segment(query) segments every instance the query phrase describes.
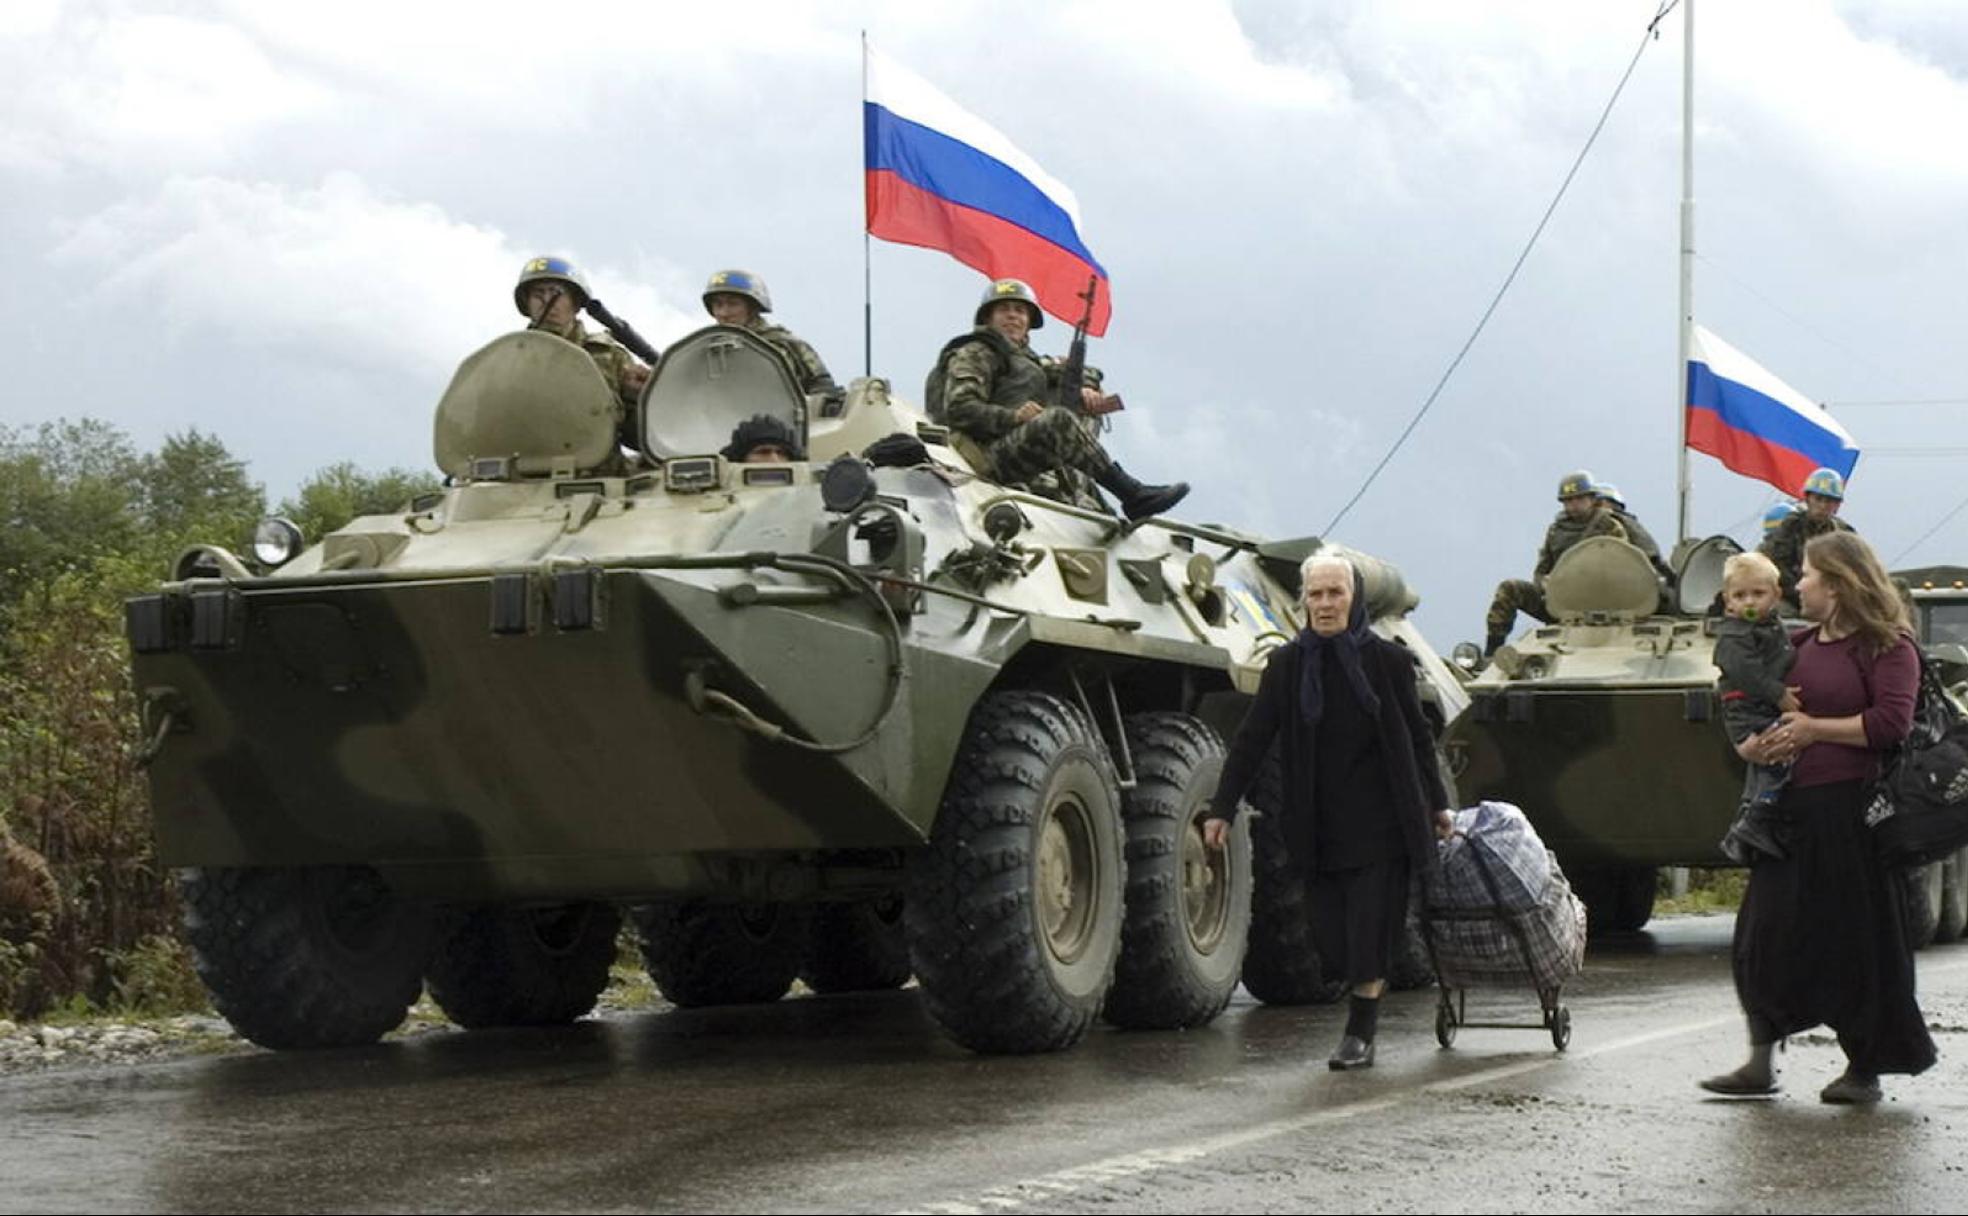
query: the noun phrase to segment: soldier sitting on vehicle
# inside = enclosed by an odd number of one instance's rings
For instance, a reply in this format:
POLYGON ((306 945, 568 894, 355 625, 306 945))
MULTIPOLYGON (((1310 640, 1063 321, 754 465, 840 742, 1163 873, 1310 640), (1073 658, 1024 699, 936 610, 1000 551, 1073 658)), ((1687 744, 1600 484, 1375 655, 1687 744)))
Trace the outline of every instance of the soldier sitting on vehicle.
POLYGON ((1485 656, 1491 655, 1506 641, 1520 611, 1546 624, 1554 620, 1545 606, 1543 583, 1565 551, 1587 537, 1608 536, 1627 541, 1630 535, 1619 519, 1594 494, 1596 484, 1590 472, 1581 470, 1566 475, 1559 483, 1557 494, 1562 510, 1548 529, 1531 580, 1505 580, 1499 584, 1486 618, 1485 656))
POLYGON ((1627 507, 1617 486, 1610 483, 1597 483, 1594 487, 1594 496, 1604 508, 1610 512, 1626 532, 1626 539, 1646 556, 1650 564, 1661 577, 1671 583, 1673 577, 1671 569, 1663 558, 1657 542, 1627 507))
POLYGON ((710 276, 702 297, 707 312, 720 324, 748 329, 767 342, 784 357, 793 370, 802 393, 839 401, 844 394, 813 347, 784 326, 764 321, 763 314, 772 310, 769 291, 762 278, 748 271, 732 269, 719 271, 710 276))
MULTIPOLYGON (((1087 411, 1100 409, 1105 401, 1097 389, 1083 388, 1081 411, 1051 405, 1054 375, 1026 341, 1030 331, 1043 326, 1043 316, 1030 286, 1016 279, 1001 279, 990 285, 974 315, 974 329, 946 343, 930 376, 925 395, 932 417, 952 427, 954 444, 979 473, 1002 484, 1030 486, 1035 492, 1047 492, 1049 475, 1069 485, 1081 476, 1113 494, 1130 521, 1157 515, 1171 509, 1189 492, 1187 482, 1146 486, 1115 463, 1095 436, 1087 411)), ((1048 495, 1071 501, 1071 492, 1054 491, 1048 495)))
POLYGON ((618 432, 622 445, 632 448, 639 446, 633 421, 634 406, 650 375, 650 368, 635 359, 630 352, 606 334, 588 332, 577 318, 578 311, 593 297, 583 276, 564 258, 543 255, 527 261, 514 288, 514 302, 519 312, 529 320, 528 328, 548 333, 581 347, 591 357, 620 404, 618 432))
POLYGON ((1802 487, 1803 507, 1767 530, 1758 550, 1776 565, 1780 574, 1784 616, 1798 616, 1796 585, 1801 576, 1804 546, 1811 539, 1836 532, 1855 532, 1851 526, 1838 517, 1845 489, 1843 476, 1831 468, 1821 467, 1808 476, 1802 487))
POLYGON ((780 418, 766 414, 756 414, 734 428, 730 443, 720 452, 727 460, 739 463, 786 463, 805 459, 804 453, 793 427, 780 418))

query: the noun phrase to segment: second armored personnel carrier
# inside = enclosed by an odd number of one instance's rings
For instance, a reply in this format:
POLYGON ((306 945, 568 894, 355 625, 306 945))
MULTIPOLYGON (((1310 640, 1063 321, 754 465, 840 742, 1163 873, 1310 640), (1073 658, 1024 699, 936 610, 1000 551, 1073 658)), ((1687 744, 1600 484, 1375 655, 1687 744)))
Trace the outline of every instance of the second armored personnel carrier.
MULTIPOLYGON (((435 453, 447 487, 392 514, 360 518, 295 555, 276 526, 257 569, 212 545, 186 553, 173 582, 127 606, 161 857, 184 869, 188 935, 219 1010, 253 1041, 280 1048, 369 1042, 396 1025, 422 986, 464 1027, 565 1022, 586 1013, 605 983, 623 910, 635 921, 654 982, 680 1006, 778 999, 800 975, 821 992, 919 983, 928 1009, 957 1041, 984 1052, 1070 1046, 1099 1015, 1124 1026, 1197 1026, 1218 1014, 1241 976, 1266 1000, 1307 1000, 1325 991, 1305 942, 1304 900, 1276 856, 1254 880, 1247 827, 1226 853, 1204 848, 1199 824, 1232 729, 1270 651, 1297 627, 1296 569, 1320 541, 1270 543, 1232 529, 1157 519, 1136 525, 978 479, 937 428, 866 378, 836 401, 801 396, 782 357, 748 331, 714 326, 676 343, 657 364, 641 401, 639 451, 619 450, 612 394, 579 348, 544 333, 508 334, 466 359, 436 410, 435 453), (806 460, 751 464, 720 455, 736 425, 764 413, 797 434, 806 460), (892 468, 860 456, 885 438, 890 452, 922 445, 892 468)), ((1438 722, 1463 708, 1459 682, 1406 619, 1415 600, 1391 568, 1364 557, 1377 629, 1409 647, 1438 722)))
MULTIPOLYGON (((1495 798, 1521 806, 1572 876, 1596 932, 1637 930, 1651 918, 1659 866, 1729 866, 1718 847, 1739 803, 1744 769, 1721 725, 1713 656, 1717 619, 1707 614, 1721 589, 1722 563, 1741 548, 1724 535, 1679 547, 1671 596, 1638 548, 1609 536, 1585 540, 1566 552, 1546 580, 1546 602, 1557 623, 1533 627, 1496 653, 1491 664, 1469 681, 1470 709, 1450 727, 1447 746, 1464 800, 1495 798)), ((1960 937, 1968 925, 1968 864, 1958 858, 1913 872, 1909 884, 1909 932, 1917 945, 1960 937)), ((1944 568, 1911 572, 1920 635, 1954 680, 1968 680, 1968 649, 1931 646, 1934 639, 1968 637, 1968 589, 1944 568)))

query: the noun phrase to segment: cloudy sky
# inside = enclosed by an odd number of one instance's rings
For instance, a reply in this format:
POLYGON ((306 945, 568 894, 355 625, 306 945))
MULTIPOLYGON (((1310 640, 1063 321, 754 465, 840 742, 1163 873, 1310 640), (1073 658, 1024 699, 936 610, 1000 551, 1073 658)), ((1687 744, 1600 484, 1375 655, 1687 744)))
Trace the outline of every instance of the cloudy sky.
MULTIPOLYGON (((660 345, 703 321, 697 294, 711 269, 742 265, 768 277, 783 320, 814 342, 842 378, 863 371, 859 32, 997 126, 1079 195, 1089 245, 1114 276, 1115 322, 1093 353, 1129 402, 1112 446, 1138 476, 1195 483, 1185 514, 1285 536, 1322 532, 1433 388, 1497 290, 1641 43, 1656 0, 1312 0, 1273 4, 1108 0, 710 5, 587 0, 577 7, 349 0, 333 5, 10 0, 0 7, 0 217, 18 274, 0 300, 0 424, 89 415, 114 421, 145 445, 193 425, 220 435, 277 497, 333 461, 430 467, 429 411, 459 358, 514 323, 509 286, 526 256, 562 252, 583 263, 602 298, 660 345)), ((1846 514, 1891 560, 1968 562, 1968 512, 1916 545, 1968 492, 1968 16, 1956 0, 1699 0, 1696 316, 1841 418, 1865 448, 1846 514)), ((1674 531, 1676 300, 1682 12, 1670 15, 1517 283, 1425 421, 1335 535, 1399 562, 1425 595, 1420 622, 1439 646, 1474 636, 1494 580, 1528 572, 1561 473, 1581 465, 1614 482, 1665 542, 1674 531)), ((966 325, 982 279, 938 253, 874 247, 874 369, 914 395, 940 342, 966 325)), ((1692 531, 1749 535, 1771 492, 1697 456, 1692 531)))

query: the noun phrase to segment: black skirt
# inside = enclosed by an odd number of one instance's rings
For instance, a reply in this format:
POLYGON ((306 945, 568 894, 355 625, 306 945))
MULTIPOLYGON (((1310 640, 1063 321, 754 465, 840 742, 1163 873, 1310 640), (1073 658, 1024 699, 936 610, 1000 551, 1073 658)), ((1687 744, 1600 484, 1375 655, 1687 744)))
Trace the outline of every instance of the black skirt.
POLYGON ((1320 870, 1308 875, 1314 949, 1318 951, 1324 978, 1357 984, 1388 978, 1396 937, 1404 929, 1409 887, 1409 864, 1404 856, 1361 867, 1342 870, 1320 870))
POLYGON ((1855 1069, 1875 1074, 1919 1073, 1934 1063, 1937 1053, 1915 999, 1914 962, 1906 941, 1901 873, 1889 873, 1878 861, 1860 814, 1863 781, 1787 789, 1776 809, 1789 855, 1782 859, 1760 858, 1752 869, 1735 929, 1733 967, 1737 992, 1757 1038, 1786 1036, 1820 1025, 1830 1025, 1855 1069))

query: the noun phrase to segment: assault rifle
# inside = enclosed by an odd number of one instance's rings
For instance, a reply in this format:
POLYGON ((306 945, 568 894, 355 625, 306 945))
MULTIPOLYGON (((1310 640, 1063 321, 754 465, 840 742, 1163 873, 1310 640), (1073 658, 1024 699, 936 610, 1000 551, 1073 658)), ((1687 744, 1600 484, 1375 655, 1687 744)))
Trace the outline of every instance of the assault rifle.
POLYGON ((628 323, 618 318, 598 299, 589 296, 583 308, 627 349, 652 366, 658 361, 661 354, 628 323))
POLYGON ((1097 405, 1089 405, 1083 398, 1082 390, 1085 385, 1086 349, 1086 333, 1092 319, 1098 287, 1098 276, 1090 276, 1087 290, 1077 296, 1086 304, 1082 316, 1076 324, 1067 358, 1061 366, 1053 403, 1064 409, 1090 416, 1104 416, 1121 410, 1125 407, 1119 395, 1104 395, 1097 405))

